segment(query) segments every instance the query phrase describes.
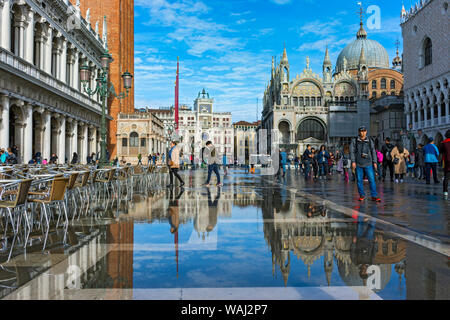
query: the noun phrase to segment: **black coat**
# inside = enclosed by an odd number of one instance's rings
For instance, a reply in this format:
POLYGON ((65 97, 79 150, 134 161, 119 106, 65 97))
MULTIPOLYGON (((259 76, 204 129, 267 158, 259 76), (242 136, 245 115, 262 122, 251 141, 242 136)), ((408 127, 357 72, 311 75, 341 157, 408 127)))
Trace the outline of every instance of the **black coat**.
POLYGON ((416 154, 416 159, 415 163, 416 167, 423 167, 424 165, 424 155, 423 148, 421 149, 417 149, 416 154))

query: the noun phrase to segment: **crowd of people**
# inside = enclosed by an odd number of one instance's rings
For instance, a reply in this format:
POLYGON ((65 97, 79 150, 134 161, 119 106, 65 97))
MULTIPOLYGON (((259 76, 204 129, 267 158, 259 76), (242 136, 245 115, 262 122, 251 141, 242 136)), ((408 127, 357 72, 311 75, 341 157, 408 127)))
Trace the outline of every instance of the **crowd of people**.
POLYGON ((324 144, 317 150, 309 144, 301 157, 297 156, 289 160, 286 151, 282 149, 279 156, 280 164, 277 176, 285 175, 293 162, 295 171, 304 175, 305 179, 326 180, 333 174, 341 174, 346 182, 351 181, 357 181, 361 201, 365 199, 365 194, 363 188, 363 182, 366 178, 369 182, 373 201, 380 201, 376 193, 376 181, 385 182, 387 175, 391 182, 400 184, 405 182, 406 177, 411 181, 420 181, 424 180, 427 185, 431 185, 431 178, 436 185, 441 183, 438 177, 438 172, 443 168, 443 188, 444 196, 448 198, 448 181, 450 173, 450 130, 446 131, 445 140, 440 146, 440 150, 435 144, 433 138, 429 138, 427 145, 420 144, 413 150, 409 150, 404 146, 402 141, 392 143, 390 138, 386 138, 381 147, 375 145, 374 141, 367 136, 367 130, 363 125, 359 130, 358 137, 349 144, 345 144, 341 150, 329 151, 324 144))

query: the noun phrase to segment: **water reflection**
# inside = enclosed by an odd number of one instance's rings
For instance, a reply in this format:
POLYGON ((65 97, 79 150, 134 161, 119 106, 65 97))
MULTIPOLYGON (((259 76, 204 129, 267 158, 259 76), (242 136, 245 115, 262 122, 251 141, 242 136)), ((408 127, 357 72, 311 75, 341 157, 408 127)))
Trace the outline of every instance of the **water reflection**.
POLYGON ((265 194, 263 207, 264 227, 264 235, 272 250, 273 271, 276 265, 280 270, 286 286, 291 272, 291 254, 302 260, 307 270, 308 280, 311 276, 311 269, 317 260, 323 260, 323 270, 328 286, 332 283, 332 275, 335 262, 340 278, 349 286, 361 286, 368 287, 376 292, 383 290, 389 281, 392 274, 392 265, 399 265, 395 269, 401 278, 403 271, 403 266, 406 255, 406 242, 400 239, 388 236, 382 231, 376 229, 375 219, 359 217, 355 221, 346 222, 344 217, 330 210, 326 206, 309 202, 303 202, 285 196, 281 190, 276 189, 265 194))
MULTIPOLYGON (((2 263, 0 270, 0 293, 2 297, 13 292, 8 298, 21 298, 58 299, 70 296, 76 290, 91 288, 106 288, 123 289, 139 287, 194 287, 196 282, 188 277, 205 267, 199 267, 207 258, 211 265, 223 265, 222 270, 208 275, 203 286, 216 287, 220 278, 223 286, 304 286, 334 286, 367 287, 385 298, 398 299, 420 297, 424 299, 448 299, 448 276, 446 258, 397 238, 378 228, 375 219, 359 217, 352 219, 336 212, 322 204, 296 198, 294 193, 284 188, 251 188, 236 185, 225 188, 185 189, 180 188, 153 190, 144 195, 135 193, 118 215, 106 212, 102 216, 106 224, 90 223, 88 218, 78 225, 70 226, 63 235, 60 231, 49 234, 49 255, 43 255, 38 251, 43 247, 40 241, 28 248, 27 254, 36 253, 31 260, 19 254, 8 263, 2 263), (249 238, 247 248, 234 248, 235 244, 243 234, 249 238), (247 278, 244 271, 252 267, 260 268, 259 274, 247 278), (154 254, 146 266, 140 256, 146 250, 154 254), (419 258, 421 254, 429 258, 424 272, 419 258), (153 275, 151 282, 143 284, 141 273, 153 275), (170 263, 164 259, 176 262, 176 278, 170 271, 170 263), (213 250, 208 253, 202 243, 215 243, 213 250), (256 241, 259 237, 267 244, 269 251, 256 241), (61 239, 66 236, 69 246, 61 246, 61 239), (148 236, 145 246, 137 240, 148 236), (251 230, 253 239, 249 235, 249 225, 258 227, 251 230), (409 273, 414 275, 413 279, 404 280, 409 273), (251 253, 254 260, 246 258, 251 253), (272 270, 265 267, 267 261, 272 270)), ((7 260, 1 255, 2 262, 7 260)))

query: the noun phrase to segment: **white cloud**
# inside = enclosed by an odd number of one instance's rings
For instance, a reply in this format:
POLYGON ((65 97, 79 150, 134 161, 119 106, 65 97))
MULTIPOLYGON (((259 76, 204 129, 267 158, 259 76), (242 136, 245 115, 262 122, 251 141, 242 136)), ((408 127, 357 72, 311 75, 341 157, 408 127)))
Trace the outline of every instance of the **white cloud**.
POLYGON ((291 2, 291 0, 269 0, 272 2, 276 4, 282 5, 287 4, 291 2))

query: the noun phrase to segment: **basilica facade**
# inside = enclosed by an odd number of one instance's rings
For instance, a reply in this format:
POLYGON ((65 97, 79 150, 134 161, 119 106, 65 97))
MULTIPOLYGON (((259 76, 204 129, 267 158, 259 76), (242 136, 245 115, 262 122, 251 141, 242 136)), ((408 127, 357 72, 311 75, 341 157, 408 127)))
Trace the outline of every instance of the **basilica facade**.
POLYGON ((401 58, 397 55, 391 68, 387 51, 379 42, 369 39, 361 19, 360 28, 356 35, 356 39, 345 47, 339 55, 334 70, 327 47, 320 76, 312 71, 308 56, 306 60, 306 66, 300 75, 293 76, 285 48, 278 66, 272 58, 272 68, 270 80, 264 93, 261 129, 266 129, 269 153, 275 144, 293 153, 301 154, 308 144, 318 147, 324 143, 333 149, 341 147, 357 135, 358 126, 364 125, 370 129, 371 102, 387 95, 403 96, 403 75, 401 69, 401 58))

